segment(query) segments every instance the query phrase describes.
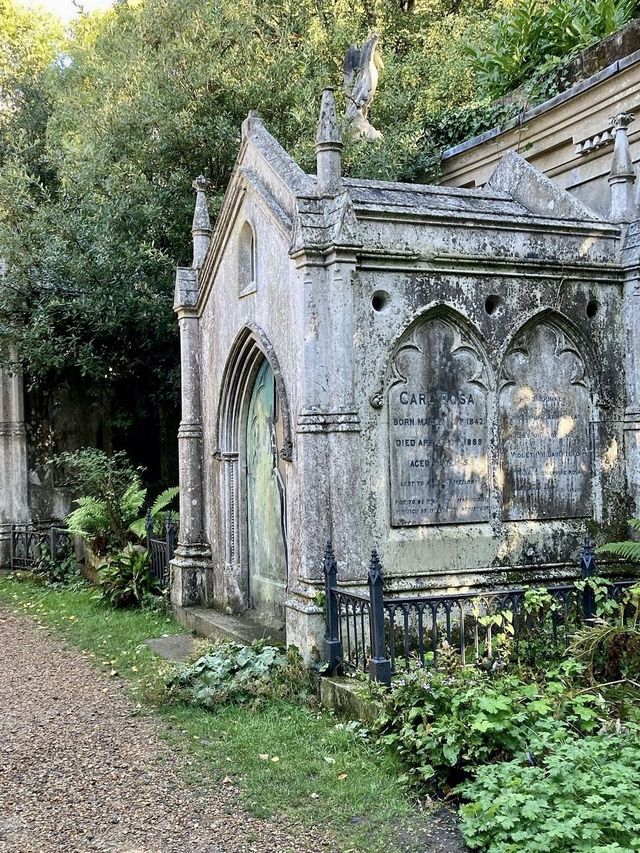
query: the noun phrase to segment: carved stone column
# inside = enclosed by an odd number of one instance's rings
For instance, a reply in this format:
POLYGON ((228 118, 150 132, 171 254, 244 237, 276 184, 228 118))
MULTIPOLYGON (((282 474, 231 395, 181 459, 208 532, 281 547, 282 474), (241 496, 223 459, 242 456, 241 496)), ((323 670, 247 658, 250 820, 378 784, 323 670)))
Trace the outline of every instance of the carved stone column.
POLYGON ((206 576, 212 572, 211 553, 204 531, 203 504, 203 461, 200 374, 200 344, 199 321, 196 305, 198 296, 198 270, 205 258, 211 235, 211 231, 205 193, 209 183, 201 176, 192 183, 197 194, 193 225, 194 258, 192 267, 177 269, 174 308, 178 316, 180 332, 181 362, 181 391, 182 415, 178 435, 180 495, 180 529, 179 542, 172 564, 172 586, 171 597, 174 605, 186 606, 207 601, 209 584, 206 576))
POLYGON ((24 419, 24 407, 22 374, 17 361, 17 355, 13 353, 14 363, 12 367, 0 369, 0 567, 8 566, 10 562, 10 524, 15 523, 23 523, 29 520, 30 514, 28 503, 28 473, 26 433, 24 419))
POLYGON ((611 220, 622 223, 632 221, 637 218, 638 212, 635 187, 636 177, 629 145, 627 128, 634 120, 633 115, 628 113, 622 113, 612 118, 612 126, 615 134, 614 149, 611 168, 608 180, 610 185, 611 199, 611 220))

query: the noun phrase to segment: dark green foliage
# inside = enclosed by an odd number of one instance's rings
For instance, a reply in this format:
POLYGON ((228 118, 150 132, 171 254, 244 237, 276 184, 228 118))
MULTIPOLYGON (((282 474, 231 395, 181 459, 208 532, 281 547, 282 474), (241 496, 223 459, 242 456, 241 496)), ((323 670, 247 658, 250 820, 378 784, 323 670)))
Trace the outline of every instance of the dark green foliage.
POLYGON ((499 97, 512 89, 536 72, 547 73, 576 53, 619 29, 633 17, 637 4, 632 0, 562 0, 558 2, 543 0, 519 0, 497 21, 487 42, 471 50, 482 90, 491 97, 499 97))
POLYGON ((43 545, 38 559, 32 571, 34 577, 55 588, 64 586, 77 581, 82 583, 75 555, 72 549, 64 556, 53 557, 48 546, 43 545))
POLYGON ((536 767, 519 760, 478 768, 475 779, 458 789, 468 802, 461 807, 463 834, 468 847, 494 853, 516 853, 540 851, 546 853, 627 853, 640 849, 640 727, 628 726, 620 732, 601 734, 581 740, 568 740, 557 745, 552 753, 541 757, 536 767))
POLYGON ((149 557, 148 552, 129 544, 121 553, 110 556, 99 572, 100 582, 100 597, 114 607, 121 608, 135 608, 154 604, 156 599, 160 598, 162 591, 157 581, 152 575, 149 569, 149 557))
POLYGON ((593 732, 600 726, 599 719, 606 710, 604 702, 598 695, 573 690, 569 679, 582 670, 578 664, 567 662, 555 670, 536 678, 530 673, 520 674, 516 672, 493 676, 472 668, 461 669, 455 674, 444 674, 438 671, 412 670, 400 678, 389 693, 382 696, 382 711, 376 722, 376 730, 382 741, 396 750, 403 759, 414 782, 455 785, 478 765, 510 759, 525 752, 536 754, 559 742, 593 732))
POLYGON ((184 667, 168 684, 169 694, 210 709, 228 703, 256 702, 268 698, 289 698, 298 700, 308 698, 310 689, 309 675, 296 648, 290 646, 286 652, 263 641, 256 641, 250 647, 227 642, 217 644, 192 664, 184 667))

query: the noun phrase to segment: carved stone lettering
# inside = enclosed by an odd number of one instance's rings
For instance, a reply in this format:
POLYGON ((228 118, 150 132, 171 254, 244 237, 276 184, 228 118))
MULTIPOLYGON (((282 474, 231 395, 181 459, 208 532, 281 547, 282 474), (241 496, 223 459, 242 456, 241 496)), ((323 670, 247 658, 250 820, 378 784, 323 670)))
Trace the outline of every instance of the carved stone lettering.
POLYGON ((448 319, 435 317, 421 321, 397 348, 392 364, 392 379, 388 394, 389 412, 391 524, 397 526, 430 525, 486 521, 489 517, 489 496, 487 406, 488 382, 484 361, 473 340, 448 319))
POLYGON ((580 355, 561 330, 550 324, 543 322, 524 334, 506 358, 501 376, 499 396, 499 425, 501 440, 501 473, 503 496, 503 518, 513 520, 590 517, 591 513, 590 395, 585 376, 584 364, 580 355))

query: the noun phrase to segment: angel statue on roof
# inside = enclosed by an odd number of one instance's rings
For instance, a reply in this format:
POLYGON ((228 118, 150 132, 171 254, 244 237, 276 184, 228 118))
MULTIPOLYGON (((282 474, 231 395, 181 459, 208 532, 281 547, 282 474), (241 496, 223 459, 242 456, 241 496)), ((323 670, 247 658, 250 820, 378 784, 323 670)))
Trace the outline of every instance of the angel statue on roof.
POLYGON ((378 71, 383 65, 378 46, 379 37, 374 33, 361 48, 354 44, 349 47, 345 55, 343 68, 344 74, 344 88, 347 99, 347 105, 345 117, 345 132, 355 139, 380 140, 383 134, 372 126, 367 117, 368 109, 374 97, 378 80, 378 71))

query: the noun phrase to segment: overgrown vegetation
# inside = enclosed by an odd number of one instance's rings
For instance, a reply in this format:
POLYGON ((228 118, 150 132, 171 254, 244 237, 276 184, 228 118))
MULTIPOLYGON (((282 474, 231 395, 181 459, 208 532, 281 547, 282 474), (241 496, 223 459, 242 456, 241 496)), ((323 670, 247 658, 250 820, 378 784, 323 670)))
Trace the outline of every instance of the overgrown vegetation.
POLYGON ((310 698, 311 690, 309 671, 305 666, 297 649, 290 647, 285 651, 264 641, 256 641, 250 646, 243 646, 228 641, 215 644, 190 665, 182 667, 168 683, 168 696, 212 709, 231 702, 255 707, 266 700, 275 698, 299 701, 310 698))
MULTIPOLYGON (((146 533, 146 517, 139 517, 147 495, 147 489, 142 485, 141 470, 133 467, 124 452, 109 454, 94 448, 84 448, 62 454, 54 461, 66 471, 68 482, 76 492, 83 493, 74 501, 76 507, 66 519, 66 525, 71 534, 80 536, 87 541, 93 551, 104 558, 99 570, 101 596, 114 607, 137 607, 157 605, 163 593, 161 586, 150 570, 149 555, 144 548, 134 545, 132 540, 144 540, 146 533)), ((179 488, 173 487, 163 491, 149 508, 149 517, 154 531, 163 536, 168 515, 167 508, 177 497, 179 488)))
POLYGON ((371 688, 381 710, 372 731, 376 738, 402 756, 408 782, 421 788, 462 798, 462 831, 469 848, 498 853, 543 850, 565 852, 638 850, 637 819, 640 802, 640 682, 640 584, 627 586, 613 599, 609 582, 597 576, 576 583, 579 593, 592 600, 596 615, 581 625, 562 625, 562 605, 545 589, 532 588, 526 592, 517 645, 513 642, 513 617, 507 612, 474 616, 489 635, 477 665, 463 666, 459 654, 446 643, 439 652, 437 669, 412 666, 397 676, 390 691, 371 688), (570 629, 571 642, 566 652, 554 641, 553 622, 558 630, 570 629))
POLYGON ((468 803, 462 806, 462 827, 465 840, 470 849, 498 853, 515 853, 540 851, 558 853, 620 853, 640 850, 638 827, 640 820, 640 726, 628 724, 616 731, 606 732, 581 740, 566 740, 540 757, 536 763, 522 759, 479 767, 474 780, 461 787, 460 791, 468 803))
POLYGON ((74 501, 76 507, 66 519, 67 529, 75 535, 79 535, 88 540, 96 552, 102 554, 125 547, 129 538, 128 533, 130 524, 136 520, 144 502, 147 490, 142 485, 140 469, 133 468, 124 452, 109 454, 95 448, 84 448, 62 454, 54 460, 65 469, 69 485, 81 496, 74 501))
POLYGON ((480 765, 497 761, 504 761, 526 752, 537 756, 556 743, 596 731, 608 709, 600 694, 575 690, 571 681, 582 669, 569 661, 558 667, 538 674, 524 671, 493 675, 474 668, 461 668, 454 674, 419 669, 407 672, 389 693, 381 696, 382 711, 375 725, 383 742, 397 750, 409 769, 409 778, 442 788, 454 786, 480 765))
POLYGON ((470 49, 481 92, 492 98, 502 96, 535 74, 539 79, 551 73, 582 49, 619 30, 633 17, 637 10, 637 3, 633 0, 561 0, 555 3, 544 0, 518 0, 495 23, 487 40, 470 49))

